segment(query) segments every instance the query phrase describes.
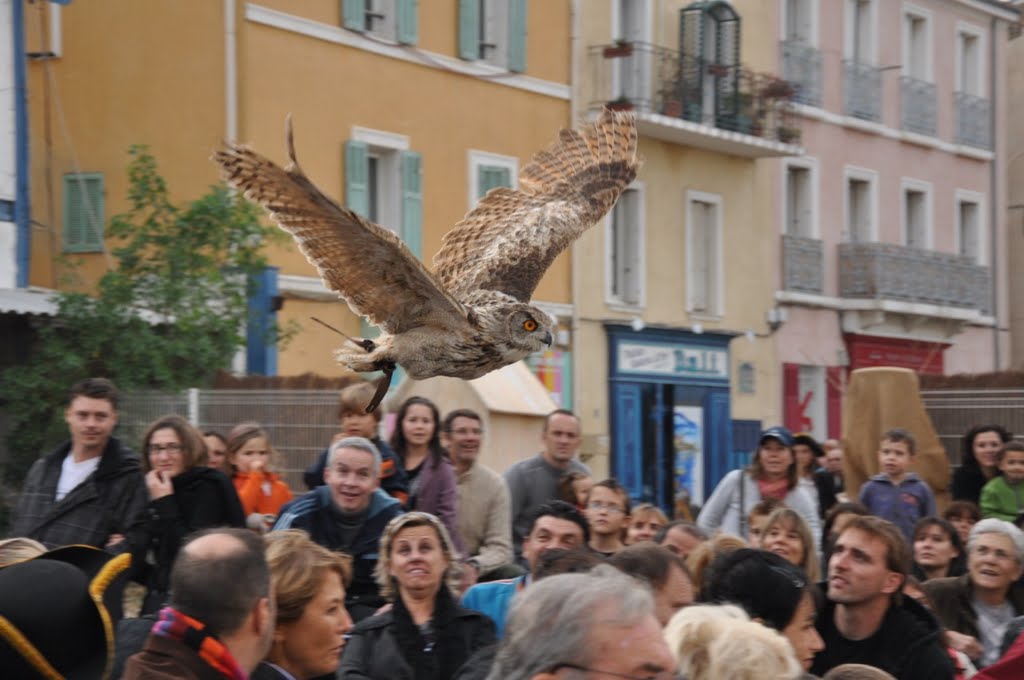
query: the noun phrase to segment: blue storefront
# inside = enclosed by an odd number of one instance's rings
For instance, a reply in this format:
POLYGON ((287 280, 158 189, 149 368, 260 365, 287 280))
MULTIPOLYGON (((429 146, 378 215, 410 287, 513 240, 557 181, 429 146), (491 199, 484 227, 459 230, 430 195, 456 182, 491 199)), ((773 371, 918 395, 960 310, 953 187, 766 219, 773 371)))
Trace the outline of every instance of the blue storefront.
POLYGON ((679 492, 684 489, 698 506, 709 494, 715 484, 735 463, 733 452, 733 424, 730 413, 730 355, 728 346, 735 334, 658 329, 634 330, 627 326, 608 324, 606 328, 609 352, 609 400, 611 417, 610 466, 612 473, 629 491, 634 500, 656 503, 671 514, 679 492))

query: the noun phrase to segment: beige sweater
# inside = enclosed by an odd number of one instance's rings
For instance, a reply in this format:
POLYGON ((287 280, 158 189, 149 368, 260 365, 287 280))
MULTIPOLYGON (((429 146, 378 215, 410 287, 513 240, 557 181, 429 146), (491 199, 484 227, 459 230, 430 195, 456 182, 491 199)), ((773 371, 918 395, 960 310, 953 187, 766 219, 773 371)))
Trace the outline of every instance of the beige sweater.
POLYGON ((476 462, 468 471, 458 475, 457 486, 458 502, 457 527, 463 539, 468 556, 477 560, 482 574, 512 561, 511 526, 511 513, 509 491, 501 475, 476 462))

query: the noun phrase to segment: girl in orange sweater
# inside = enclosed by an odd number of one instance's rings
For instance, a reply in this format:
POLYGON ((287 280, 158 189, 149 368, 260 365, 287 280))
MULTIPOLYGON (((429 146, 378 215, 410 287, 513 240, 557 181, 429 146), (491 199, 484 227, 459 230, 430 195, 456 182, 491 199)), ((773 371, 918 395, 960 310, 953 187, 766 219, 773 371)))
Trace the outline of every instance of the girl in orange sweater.
POLYGON ((247 519, 247 526, 263 533, 269 530, 281 507, 293 498, 288 486, 268 469, 271 457, 274 453, 266 433, 258 423, 246 422, 236 426, 228 436, 227 449, 227 459, 233 470, 233 481, 247 519))

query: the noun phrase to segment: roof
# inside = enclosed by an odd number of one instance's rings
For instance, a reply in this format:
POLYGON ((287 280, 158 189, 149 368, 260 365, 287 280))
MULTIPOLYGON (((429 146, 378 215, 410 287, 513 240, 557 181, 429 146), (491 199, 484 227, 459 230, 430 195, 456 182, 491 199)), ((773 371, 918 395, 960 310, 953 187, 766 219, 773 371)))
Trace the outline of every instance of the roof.
POLYGON ((29 288, 0 288, 0 313, 7 313, 37 315, 54 316, 57 312, 57 304, 54 298, 56 291, 43 288, 31 287, 29 288))

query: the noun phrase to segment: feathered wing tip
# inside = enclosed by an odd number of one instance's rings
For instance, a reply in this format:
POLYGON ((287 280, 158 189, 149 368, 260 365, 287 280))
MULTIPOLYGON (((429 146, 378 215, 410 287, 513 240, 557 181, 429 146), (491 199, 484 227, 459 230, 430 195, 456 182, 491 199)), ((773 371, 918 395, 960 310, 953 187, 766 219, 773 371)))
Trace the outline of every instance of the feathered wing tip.
POLYGON ((285 124, 286 132, 286 143, 289 160, 289 165, 284 169, 289 172, 298 172, 304 174, 301 169, 298 163, 294 145, 294 139, 292 121, 292 115, 290 111, 286 116, 285 124))

